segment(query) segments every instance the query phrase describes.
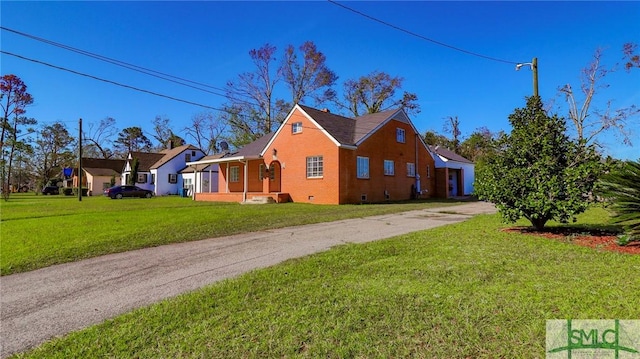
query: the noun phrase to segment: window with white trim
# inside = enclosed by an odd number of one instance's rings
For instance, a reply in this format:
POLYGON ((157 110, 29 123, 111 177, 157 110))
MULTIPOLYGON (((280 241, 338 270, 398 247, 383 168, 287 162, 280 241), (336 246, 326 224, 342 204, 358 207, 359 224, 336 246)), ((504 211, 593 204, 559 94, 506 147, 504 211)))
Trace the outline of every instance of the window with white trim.
POLYGON ((138 174, 137 177, 136 183, 147 183, 147 174, 138 174))
POLYGON ((168 182, 171 184, 176 184, 177 182, 177 174, 168 174, 168 182))
POLYGON ((239 166, 231 166, 230 169, 229 178, 229 182, 239 182, 239 166))
POLYGON ((366 179, 370 178, 369 177, 369 159, 368 157, 364 157, 358 156, 357 159, 357 178, 366 179))
POLYGON ((301 133, 303 128, 302 123, 303 122, 296 122, 291 124, 292 132, 293 134, 300 133, 301 133))
POLYGON ((405 130, 401 128, 397 128, 396 131, 396 138, 397 142, 401 143, 405 143, 405 130))
POLYGON ((151 184, 155 184, 155 174, 151 174, 151 184))
POLYGON ((384 175, 387 175, 392 176, 395 174, 394 161, 390 160, 384 160, 384 175))
POLYGON ((416 171, 415 163, 407 163, 407 176, 410 177, 415 177, 416 174, 415 169, 416 171))
POLYGON ((323 156, 311 156, 306 158, 306 172, 307 178, 319 178, 323 176, 323 156))

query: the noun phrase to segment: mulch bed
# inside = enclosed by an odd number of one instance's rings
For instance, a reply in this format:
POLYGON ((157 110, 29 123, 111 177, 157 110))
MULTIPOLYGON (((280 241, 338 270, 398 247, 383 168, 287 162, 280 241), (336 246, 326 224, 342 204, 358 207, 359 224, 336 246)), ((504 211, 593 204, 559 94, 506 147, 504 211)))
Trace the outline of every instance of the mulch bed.
POLYGON ((630 254, 640 254, 640 242, 633 242, 624 246, 617 245, 617 235, 610 232, 595 230, 585 231, 585 228, 559 227, 546 229, 540 232, 536 231, 530 227, 512 227, 503 229, 503 231, 534 235, 551 239, 566 241, 579 245, 604 250, 630 254))

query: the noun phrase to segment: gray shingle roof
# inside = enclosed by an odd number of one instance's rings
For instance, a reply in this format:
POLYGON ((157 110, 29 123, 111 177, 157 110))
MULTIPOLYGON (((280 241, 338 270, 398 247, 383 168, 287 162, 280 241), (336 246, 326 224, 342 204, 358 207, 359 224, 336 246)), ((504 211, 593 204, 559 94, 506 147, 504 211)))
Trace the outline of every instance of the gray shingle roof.
POLYGON ((473 162, 463 157, 448 149, 438 146, 433 146, 429 145, 430 149, 435 152, 439 155, 449 160, 465 163, 468 163, 473 164, 473 162))

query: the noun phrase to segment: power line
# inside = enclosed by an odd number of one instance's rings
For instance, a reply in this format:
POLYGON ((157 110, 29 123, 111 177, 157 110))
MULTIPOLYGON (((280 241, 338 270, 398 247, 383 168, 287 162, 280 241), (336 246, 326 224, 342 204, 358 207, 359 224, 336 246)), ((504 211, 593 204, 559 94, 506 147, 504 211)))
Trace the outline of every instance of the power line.
POLYGON ((441 42, 427 37, 413 32, 400 27, 354 9, 345 5, 339 3, 333 0, 326 0, 330 3, 343 8, 347 10, 374 21, 397 30, 418 38, 450 49, 474 56, 494 61, 511 64, 519 64, 516 62, 495 58, 470 51, 441 42))
POLYGON ((122 87, 145 93, 193 105, 209 109, 228 113, 233 114, 233 113, 227 110, 214 107, 170 96, 147 90, 124 84, 83 73, 77 71, 54 65, 41 61, 29 58, 9 52, 4 50, 0 50, 1 53, 19 58, 24 60, 29 61, 50 67, 60 70, 69 72, 78 75, 86 77, 108 83, 122 87))
POLYGON ((118 66, 122 67, 154 77, 212 94, 226 98, 226 99, 243 103, 253 106, 258 106, 252 103, 223 94, 195 86, 196 85, 221 91, 227 91, 242 96, 247 96, 237 92, 186 79, 150 69, 111 58, 50 40, 39 37, 2 26, 0 26, 0 29, 41 42, 76 53, 102 61, 118 66))

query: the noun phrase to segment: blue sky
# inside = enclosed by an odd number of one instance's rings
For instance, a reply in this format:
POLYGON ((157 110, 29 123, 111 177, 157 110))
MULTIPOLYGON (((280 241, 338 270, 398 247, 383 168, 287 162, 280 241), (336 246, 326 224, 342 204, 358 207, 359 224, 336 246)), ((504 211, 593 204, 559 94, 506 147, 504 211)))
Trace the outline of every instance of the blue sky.
MULTIPOLYGON (((515 108, 525 106, 524 97, 532 95, 532 73, 528 67, 516 72, 514 62, 529 62, 537 56, 539 64, 539 91, 544 102, 551 104, 558 114, 566 117, 566 104, 556 89, 568 83, 578 89, 581 69, 589 64, 597 48, 604 48, 603 64, 610 67, 622 61, 622 45, 627 42, 640 43, 640 2, 369 2, 361 1, 341 3, 371 16, 442 43, 504 61, 494 61, 453 50, 412 36, 353 13, 327 1, 291 2, 145 2, 25 2, 1 1, 1 26, 143 67, 221 88, 240 73, 254 70, 248 51, 269 43, 282 50, 289 44, 297 46, 310 39, 327 56, 327 64, 339 77, 337 91, 345 80, 357 78, 376 70, 404 78, 403 90, 417 93, 422 112, 411 117, 419 131, 433 130, 442 132, 445 117, 458 115, 463 136, 484 125, 492 131, 509 130, 508 116, 515 108)), ((3 54, 0 67, 3 75, 11 73, 23 79, 36 102, 26 113, 43 124, 63 120, 71 131, 77 131, 78 117, 86 124, 95 123, 106 117, 115 117, 119 128, 138 126, 150 134, 155 116, 169 117, 174 130, 180 134, 194 115, 207 109, 116 86, 3 54)), ((217 108, 226 101, 223 97, 174 84, 71 52, 3 30, 0 35, 2 50, 58 66, 154 92, 217 108)), ((640 104, 640 68, 629 73, 620 68, 604 79, 610 86, 596 95, 592 108, 603 108, 608 99, 618 107, 640 104)), ((636 119, 632 147, 625 146, 613 135, 604 137, 605 152, 617 158, 636 159, 640 157, 640 119, 636 119)))

